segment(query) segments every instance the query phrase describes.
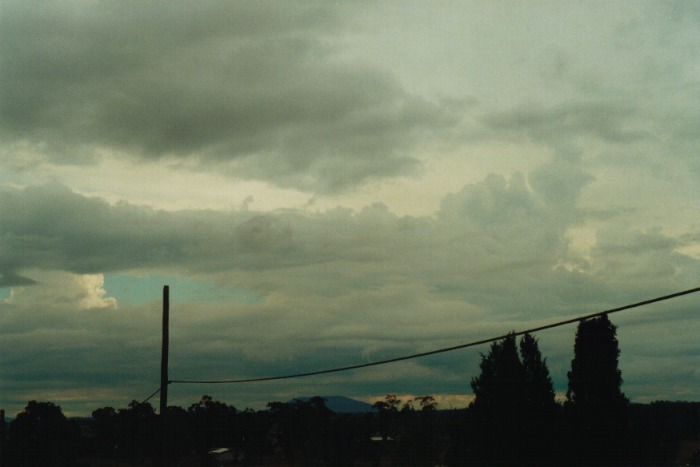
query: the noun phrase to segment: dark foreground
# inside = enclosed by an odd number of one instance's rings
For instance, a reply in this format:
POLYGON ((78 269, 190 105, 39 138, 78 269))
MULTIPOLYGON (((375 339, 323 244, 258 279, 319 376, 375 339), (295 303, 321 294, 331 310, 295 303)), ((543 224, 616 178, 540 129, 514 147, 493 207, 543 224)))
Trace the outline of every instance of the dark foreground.
POLYGON ((519 413, 515 410, 484 414, 470 409, 442 411, 431 407, 426 410, 388 410, 359 414, 335 414, 318 397, 305 402, 271 403, 265 411, 240 410, 205 397, 187 410, 172 406, 165 415, 156 415, 149 404, 131 403, 128 409, 115 410, 108 407, 96 410, 92 418, 68 419, 62 416, 59 407, 49 403, 38 403, 28 408, 33 417, 19 417, 6 429, 1 456, 2 466, 161 466, 267 465, 272 466, 334 465, 342 466, 407 465, 426 466, 509 465, 700 465, 700 403, 666 402, 630 406, 626 413, 606 421, 606 414, 596 414, 601 421, 572 414, 562 407, 548 414, 519 413))

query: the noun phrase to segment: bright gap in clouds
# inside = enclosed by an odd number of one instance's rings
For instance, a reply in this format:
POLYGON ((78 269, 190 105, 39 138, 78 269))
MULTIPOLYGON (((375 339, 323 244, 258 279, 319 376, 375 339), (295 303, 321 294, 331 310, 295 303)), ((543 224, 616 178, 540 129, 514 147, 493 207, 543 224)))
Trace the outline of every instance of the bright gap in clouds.
POLYGON ((162 299, 162 290, 164 285, 170 285, 170 300, 177 302, 221 302, 253 304, 260 303, 265 299, 262 295, 250 289, 220 286, 210 281, 187 278, 182 276, 153 274, 149 275, 137 275, 105 274, 104 288, 109 296, 115 297, 119 303, 125 303, 133 305, 140 305, 162 299))

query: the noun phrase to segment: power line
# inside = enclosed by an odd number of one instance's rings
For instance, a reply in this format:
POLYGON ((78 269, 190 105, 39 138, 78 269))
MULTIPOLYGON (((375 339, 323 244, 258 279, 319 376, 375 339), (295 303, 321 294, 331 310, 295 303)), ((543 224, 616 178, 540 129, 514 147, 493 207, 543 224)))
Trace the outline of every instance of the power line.
POLYGON ((142 404, 144 404, 153 397, 160 392, 162 388, 160 387, 150 395, 143 401, 142 400, 142 404))
POLYGON ((691 289, 607 310, 577 317, 521 331, 508 333, 500 336, 483 339, 463 344, 415 354, 373 362, 310 372, 268 377, 222 380, 171 380, 167 383, 186 384, 234 384, 287 379, 304 377, 339 372, 387 364, 448 352, 501 340, 511 335, 517 336, 549 329, 606 315, 663 301, 698 292, 700 291, 700 287, 691 289))

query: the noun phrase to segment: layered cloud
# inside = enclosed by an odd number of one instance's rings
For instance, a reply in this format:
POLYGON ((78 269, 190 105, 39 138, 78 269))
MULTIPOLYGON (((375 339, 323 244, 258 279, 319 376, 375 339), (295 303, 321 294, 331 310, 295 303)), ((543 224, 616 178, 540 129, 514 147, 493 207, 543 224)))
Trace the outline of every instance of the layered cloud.
MULTIPOLYGON (((598 228, 589 249, 575 249, 570 232, 600 219, 597 213, 578 208, 578 198, 592 179, 574 160, 558 159, 528 174, 493 175, 445 197, 436 217, 399 217, 380 204, 359 210, 253 212, 245 210, 224 212, 196 211, 168 212, 85 197, 59 185, 5 190, 1 204, 4 278, 23 278, 2 306, 4 340, 23 352, 5 356, 4 373, 17 400, 30 387, 33 394, 60 379, 71 388, 120 386, 122 392, 147 391, 148 381, 156 384, 159 303, 118 305, 119 297, 104 289, 102 274, 139 274, 139 270, 194 277, 226 287, 254 290, 260 301, 188 301, 186 296, 173 306, 171 378, 177 379, 222 379, 286 374, 372 361, 439 348, 594 311, 686 287, 700 280, 700 262, 678 251, 683 242, 658 230, 642 231, 610 225, 598 228), (36 359, 40 361, 28 373, 23 367, 36 359), (48 348, 52 349, 48 361, 40 355, 48 348)), ((257 393, 249 388, 225 389, 227 397, 253 405, 311 390, 359 395, 389 393, 397 385, 412 393, 469 394, 468 380, 478 369, 478 349, 397 365, 272 387, 257 393)), ((654 342, 656 358, 677 359, 678 371, 670 370, 662 382, 650 377, 654 367, 639 363, 648 357, 643 343, 660 331, 658 319, 622 319, 635 332, 620 330, 625 374, 632 398, 681 393, 697 377, 685 370, 693 365, 693 340, 678 338, 694 328, 687 302, 672 307, 681 327, 687 328, 674 339, 654 342)), ((573 327, 540 336, 559 390, 564 390, 573 339, 573 327)), ((196 399, 198 387, 179 388, 181 400, 196 399)))
MULTIPOLYGON (((125 204, 112 205, 98 198, 88 198, 56 184, 5 191, 0 199, 0 213, 6 221, 2 224, 2 269, 5 277, 18 281, 23 271, 34 268, 50 270, 61 269, 78 273, 95 273, 156 268, 207 273, 234 271, 285 271, 295 268, 313 267, 320 271, 339 262, 345 262, 365 274, 394 272, 410 278, 420 276, 428 269, 476 272, 518 264, 546 269, 567 260, 566 230, 585 221, 586 213, 576 209, 576 199, 590 177, 568 162, 554 162, 535 171, 528 177, 518 173, 509 179, 499 175, 488 176, 484 181, 445 197, 436 217, 399 217, 379 203, 357 211, 342 208, 314 213, 302 210, 288 210, 271 213, 232 210, 228 212, 193 211, 169 212, 125 204)), ((339 281, 337 287, 352 289, 359 284, 344 285, 339 281)))
MULTIPOLYGON (((75 414, 149 395, 158 384, 160 288, 167 281, 173 288, 171 377, 206 379, 268 376, 373 361, 457 344, 696 286, 700 281, 698 110, 698 10, 692 3, 624 2, 601 4, 442 2, 438 6, 424 2, 177 2, 5 1, 0 21, 3 46, 0 79, 0 340, 7 345, 0 355, 0 405, 11 413, 32 398, 55 400, 75 414)), ((686 298, 617 316, 626 392, 635 400, 698 398, 696 301, 686 298)), ((268 400, 336 393, 365 398, 388 393, 436 394, 469 400, 469 378, 478 372, 479 348, 382 367, 260 386, 229 386, 214 395, 230 403, 263 407, 268 400)), ((565 390, 574 332, 569 326, 539 336, 559 393, 565 390)), ((189 404, 214 388, 181 385, 171 393, 175 403, 189 404)))
POLYGON ((189 167, 228 173, 240 178, 270 180, 280 185, 327 191, 342 190, 372 178, 411 172, 417 163, 411 148, 419 138, 429 138, 455 123, 459 114, 403 90, 396 76, 341 58, 341 44, 332 38, 343 28, 341 7, 310 2, 243 3, 234 6, 220 2, 181 2, 100 4, 78 4, 9 2, 5 9, 2 37, 5 48, 2 72, 2 127, 5 140, 31 144, 33 150, 50 160, 63 163, 84 163, 109 150, 128 153, 133 158, 176 160, 189 167))

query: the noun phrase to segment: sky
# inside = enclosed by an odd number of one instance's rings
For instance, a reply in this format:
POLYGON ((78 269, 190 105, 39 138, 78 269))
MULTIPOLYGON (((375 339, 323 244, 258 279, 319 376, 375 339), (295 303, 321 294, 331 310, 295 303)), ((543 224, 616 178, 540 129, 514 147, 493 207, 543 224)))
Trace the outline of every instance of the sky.
MULTIPOLYGON (((692 1, 451 1, 431 2, 197 1, 3 0, 0 14, 0 406, 12 417, 31 400, 52 401, 70 415, 87 415, 99 407, 125 408, 131 400, 143 400, 160 386, 161 288, 170 285, 170 379, 213 380, 275 376, 366 363, 471 342, 700 286, 700 4, 692 1)), ((465 406, 471 398, 470 378, 477 376, 483 346, 383 366, 307 378, 234 385, 170 385, 168 403, 188 407, 206 394, 242 409, 309 395, 342 395, 372 402, 387 395, 434 395, 444 408, 465 406)), ((700 296, 696 294, 616 314, 624 392, 634 402, 700 399, 700 296)), ((557 392, 565 394, 575 332, 573 324, 537 334, 557 392)))

